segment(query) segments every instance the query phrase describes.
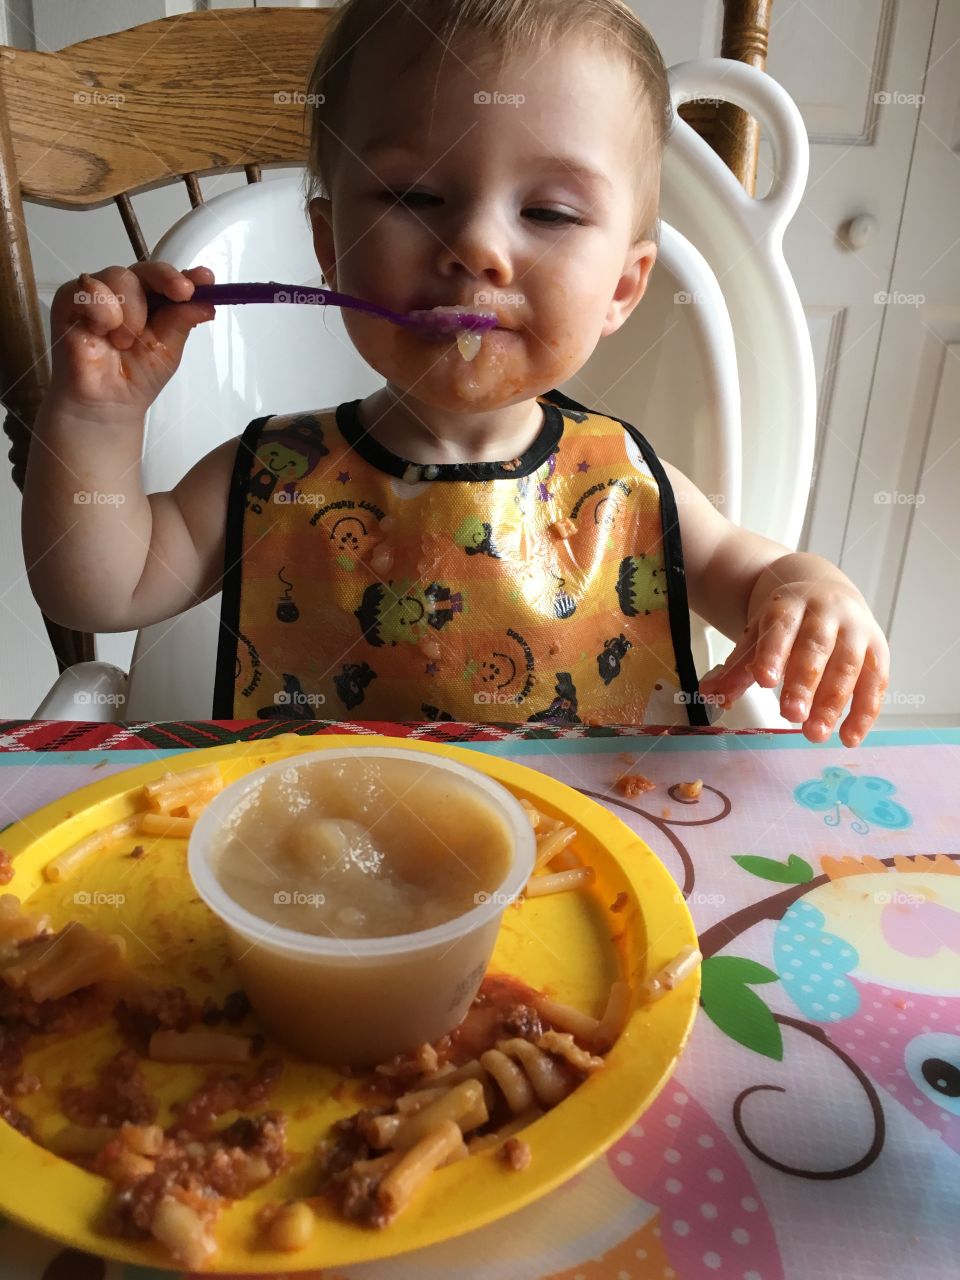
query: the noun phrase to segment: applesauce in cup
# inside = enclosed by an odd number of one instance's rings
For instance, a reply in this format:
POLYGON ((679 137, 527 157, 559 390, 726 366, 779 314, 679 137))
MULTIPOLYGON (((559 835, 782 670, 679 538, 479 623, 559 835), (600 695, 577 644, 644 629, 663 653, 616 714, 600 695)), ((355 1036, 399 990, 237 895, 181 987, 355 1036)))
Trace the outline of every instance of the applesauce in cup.
POLYGON ((188 865, 197 892, 225 925, 240 982, 259 1017, 281 1040, 310 1057, 333 1064, 371 1065, 443 1036, 461 1021, 487 968, 506 905, 517 898, 534 868, 535 837, 522 805, 501 784, 456 760, 406 748, 358 745, 295 755, 256 769, 220 793, 203 811, 189 839, 188 865))

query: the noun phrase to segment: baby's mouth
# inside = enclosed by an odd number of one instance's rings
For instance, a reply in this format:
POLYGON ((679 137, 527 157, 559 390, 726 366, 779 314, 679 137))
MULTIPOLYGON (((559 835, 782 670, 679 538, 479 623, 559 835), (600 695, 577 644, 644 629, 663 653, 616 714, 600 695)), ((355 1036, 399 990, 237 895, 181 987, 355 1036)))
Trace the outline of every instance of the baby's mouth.
POLYGON ((465 362, 472 362, 479 353, 486 335, 498 332, 513 332, 510 327, 500 322, 502 318, 492 308, 471 304, 458 304, 448 305, 443 304, 428 308, 418 308, 424 312, 432 312, 444 315, 451 315, 467 313, 493 317, 497 320, 497 324, 484 329, 460 329, 446 332, 440 331, 432 334, 423 333, 429 342, 444 342, 455 340, 460 354, 465 362))

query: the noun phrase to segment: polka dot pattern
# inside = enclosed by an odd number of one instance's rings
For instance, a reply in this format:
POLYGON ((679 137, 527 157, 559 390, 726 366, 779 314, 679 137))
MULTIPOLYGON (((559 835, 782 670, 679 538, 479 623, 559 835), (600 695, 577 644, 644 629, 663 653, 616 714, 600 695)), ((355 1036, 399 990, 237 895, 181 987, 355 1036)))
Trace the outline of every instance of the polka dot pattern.
POLYGON ((950 1034, 940 1043, 937 1033, 928 1030, 933 1013, 939 1009, 948 1025, 960 1020, 960 998, 945 1001, 943 997, 913 991, 909 993, 854 979, 861 996, 861 1009, 871 1009, 870 1014, 860 1012, 843 1024, 844 1037, 835 1041, 916 1122, 921 1122, 939 1136, 952 1150, 960 1152, 960 1104, 951 1099, 957 1111, 944 1122, 943 1113, 948 1100, 933 1088, 923 1074, 923 1062, 934 1059, 953 1060, 951 1054, 960 1052, 960 1037, 950 1034), (950 1015, 943 1015, 943 1011, 951 1006, 950 1015))
MULTIPOLYGON (((621 1184, 659 1211, 657 1232, 662 1226, 662 1246, 675 1273, 686 1280, 705 1280, 706 1276, 740 1277, 750 1265, 759 1268, 765 1280, 783 1280, 783 1271, 771 1225, 739 1148, 734 1146, 699 1103, 683 1089, 667 1090, 645 1114, 641 1134, 636 1127, 608 1154, 608 1167, 621 1184)), ((638 1268, 630 1280, 652 1280, 665 1272, 638 1268)))
POLYGON ((774 963, 790 996, 804 1014, 813 1021, 838 1022, 855 1014, 859 1007, 859 994, 855 984, 842 975, 854 970, 860 961, 857 951, 838 936, 824 932, 825 916, 818 908, 801 899, 788 908, 776 931, 774 939, 774 963))

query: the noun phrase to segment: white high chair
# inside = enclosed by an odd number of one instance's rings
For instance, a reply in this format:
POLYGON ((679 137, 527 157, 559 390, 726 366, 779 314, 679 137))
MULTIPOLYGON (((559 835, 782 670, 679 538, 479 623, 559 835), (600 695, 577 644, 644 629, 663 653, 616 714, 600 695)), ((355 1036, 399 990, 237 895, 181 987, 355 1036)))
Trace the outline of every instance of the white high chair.
MULTIPOLYGON (((687 473, 727 517, 794 549, 800 534, 813 466, 816 383, 810 340, 797 292, 782 255, 782 237, 802 195, 808 168, 808 143, 799 110, 771 77, 735 60, 715 59, 680 64, 670 71, 673 104, 709 97, 734 101, 756 117, 772 143, 776 169, 768 195, 752 199, 707 144, 678 115, 664 155, 661 249, 646 297, 622 329, 602 342, 583 370, 559 389, 577 401, 632 422, 668 460, 687 473)), ((147 492, 169 488, 209 449, 240 432, 257 415, 331 406, 375 391, 383 379, 359 357, 346 335, 338 308, 222 307, 215 320, 192 333, 179 371, 148 415, 142 475, 147 492)), ((177 617, 142 629, 135 642, 129 676, 107 662, 81 663, 64 671, 35 714, 39 718, 77 718, 130 721, 208 717, 211 713, 220 595, 177 617)), ((299 180, 283 176, 227 192, 190 211, 157 245, 152 256, 185 268, 205 263, 220 282, 271 279, 312 285, 321 283, 299 180)), ((773 691, 753 687, 721 720, 732 727, 785 727, 773 691)), ((733 643, 693 616, 695 666, 701 676, 730 652, 733 643)), ((649 707, 648 723, 686 723, 686 708, 664 689, 649 707)))

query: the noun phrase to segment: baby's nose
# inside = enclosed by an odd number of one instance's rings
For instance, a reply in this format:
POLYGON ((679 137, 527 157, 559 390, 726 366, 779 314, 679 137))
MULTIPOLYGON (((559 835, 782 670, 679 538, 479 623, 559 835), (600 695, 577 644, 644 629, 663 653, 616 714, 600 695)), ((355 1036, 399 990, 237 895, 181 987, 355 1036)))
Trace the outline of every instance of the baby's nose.
POLYGON ((476 215, 457 222, 444 244, 438 245, 439 268, 442 274, 462 276, 465 272, 479 282, 504 287, 513 279, 511 256, 504 231, 497 220, 489 215, 476 215))

